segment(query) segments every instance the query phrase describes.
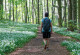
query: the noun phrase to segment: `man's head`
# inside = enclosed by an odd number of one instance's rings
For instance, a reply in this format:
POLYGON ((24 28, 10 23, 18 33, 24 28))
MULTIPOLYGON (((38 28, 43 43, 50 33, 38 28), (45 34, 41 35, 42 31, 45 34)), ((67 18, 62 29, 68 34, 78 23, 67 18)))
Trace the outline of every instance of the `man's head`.
POLYGON ((47 12, 45 12, 45 17, 48 17, 49 15, 49 13, 47 12))

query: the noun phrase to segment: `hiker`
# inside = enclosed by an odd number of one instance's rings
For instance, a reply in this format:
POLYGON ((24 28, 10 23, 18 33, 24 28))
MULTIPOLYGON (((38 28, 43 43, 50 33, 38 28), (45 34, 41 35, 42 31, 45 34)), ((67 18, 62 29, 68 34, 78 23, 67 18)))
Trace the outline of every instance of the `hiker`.
POLYGON ((49 18, 49 13, 47 11, 45 14, 45 18, 42 19, 41 26, 41 31, 43 35, 43 41, 45 45, 44 48, 44 50, 48 49, 49 45, 49 38, 51 37, 52 31, 52 24, 50 19, 49 18))

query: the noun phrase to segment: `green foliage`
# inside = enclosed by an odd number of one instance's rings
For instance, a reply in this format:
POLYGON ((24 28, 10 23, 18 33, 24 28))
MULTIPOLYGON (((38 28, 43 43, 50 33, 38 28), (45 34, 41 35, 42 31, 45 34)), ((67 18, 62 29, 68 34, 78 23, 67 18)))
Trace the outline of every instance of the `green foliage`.
POLYGON ((19 23, 14 22, 6 20, 0 20, 0 51, 3 53, 9 53, 13 51, 18 47, 20 47, 25 46, 23 45, 31 40, 31 39, 36 37, 37 27, 39 25, 33 24, 19 23))
POLYGON ((71 55, 80 55, 80 50, 76 50, 78 51, 74 50, 72 53, 71 51, 71 55))
POLYGON ((0 55, 6 55, 1 51, 0 51, 0 55))
POLYGON ((69 22, 68 26, 69 25, 68 29, 72 31, 73 31, 78 27, 76 25, 78 24, 73 22, 75 22, 75 20, 69 20, 68 22, 69 22))
POLYGON ((79 55, 80 53, 80 42, 67 41, 66 40, 62 42, 62 46, 66 46, 67 48, 71 53, 71 55, 79 55))
MULTIPOLYGON (((70 39, 69 38, 67 42, 66 40, 61 43, 62 46, 66 46, 67 47, 67 51, 68 49, 71 53, 71 55, 79 55, 80 53, 80 42, 76 42, 75 40, 70 39)), ((69 36, 77 39, 80 40, 80 34, 78 32, 77 34, 75 30, 75 32, 67 31, 67 28, 61 27, 63 28, 61 28, 54 26, 53 27, 53 31, 57 33, 61 34, 65 36, 69 36)))
POLYGON ((80 40, 80 34, 75 32, 67 31, 67 28, 61 28, 54 26, 53 27, 53 31, 59 34, 61 34, 65 36, 69 36, 76 39, 80 40))

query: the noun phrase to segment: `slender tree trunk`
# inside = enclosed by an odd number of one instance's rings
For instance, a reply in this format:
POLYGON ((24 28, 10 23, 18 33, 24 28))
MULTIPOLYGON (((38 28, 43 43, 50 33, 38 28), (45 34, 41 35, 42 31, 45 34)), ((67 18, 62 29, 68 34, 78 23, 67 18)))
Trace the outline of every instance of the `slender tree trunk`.
POLYGON ((9 13, 9 20, 11 20, 11 0, 10 0, 10 4, 9 13))
POLYGON ((7 12, 6 4, 6 0, 5 1, 5 19, 7 19, 7 13, 6 10, 7 12))
MULTIPOLYGON (((29 10, 28 14, 30 14, 30 0, 29 1, 29 10)), ((30 21, 30 15, 28 15, 29 17, 28 18, 29 23, 30 21)))
POLYGON ((43 2, 43 18, 46 16, 44 15, 45 13, 45 0, 43 2))
POLYGON ((54 6, 53 0, 52 1, 52 21, 53 19, 53 4, 54 6))
POLYGON ((15 21, 14 18, 14 0, 13 1, 13 21, 15 21))
POLYGON ((66 7, 67 5, 66 0, 64 0, 65 5, 64 12, 64 27, 67 27, 67 23, 66 12, 66 7))
POLYGON ((24 21, 23 16, 23 5, 22 7, 23 2, 22 0, 21 4, 22 16, 22 23, 24 21))
POLYGON ((52 21, 54 25, 54 16, 53 18, 55 11, 55 7, 54 6, 56 2, 57 1, 52 0, 52 21))
POLYGON ((26 0, 25 7, 25 23, 27 23, 27 2, 26 0))
MULTIPOLYGON (((28 24, 29 22, 29 13, 30 11, 28 7, 28 9, 28 24)), ((29 5, 29 7, 30 7, 30 6, 29 5)))
POLYGON ((78 0, 78 20, 79 32, 80 30, 80 0, 78 0))
POLYGON ((43 1, 45 0, 41 0, 42 6, 41 5, 42 9, 42 13, 41 16, 42 14, 41 20, 43 17, 43 1))
POLYGON ((54 25, 55 20, 54 16, 55 14, 55 8, 56 0, 51 0, 53 1, 52 6, 52 21, 54 26, 55 24, 54 25))
POLYGON ((21 17, 23 23, 23 13, 22 4, 23 0, 21 3, 21 17))
MULTIPOLYGON (((37 10, 38 10, 37 8, 35 13, 36 17, 36 24, 38 24, 38 15, 36 14, 38 14, 37 10)), ((38 0, 36 0, 36 5, 38 2, 38 0)), ((37 5, 36 8, 38 7, 37 5)))
POLYGON ((58 19, 59 27, 62 27, 62 11, 61 4, 61 0, 58 0, 58 7, 59 5, 58 12, 59 18, 58 19))
POLYGON ((32 0, 32 23, 34 23, 34 6, 33 1, 35 0, 32 0))
POLYGON ((17 14, 17 0, 16 1, 16 23, 18 21, 17 14))
POLYGON ((0 19, 3 19, 3 0, 0 0, 0 19))
POLYGON ((49 12, 48 4, 48 0, 47 1, 47 12, 49 12))
POLYGON ((39 17, 39 0, 38 1, 38 24, 40 24, 39 17))

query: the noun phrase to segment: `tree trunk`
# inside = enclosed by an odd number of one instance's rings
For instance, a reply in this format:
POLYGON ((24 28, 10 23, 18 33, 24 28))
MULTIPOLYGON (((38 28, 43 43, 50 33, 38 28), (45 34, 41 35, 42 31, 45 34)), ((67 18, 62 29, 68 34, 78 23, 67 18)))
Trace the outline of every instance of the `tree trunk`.
POLYGON ((34 25, 34 6, 33 1, 35 0, 32 0, 32 22, 34 25))
POLYGON ((16 23, 18 21, 17 14, 17 0, 16 1, 16 23))
POLYGON ((39 0, 38 1, 38 24, 40 24, 39 17, 39 0))
POLYGON ((5 1, 5 19, 7 19, 7 13, 6 10, 7 12, 6 4, 6 0, 5 1))
POLYGON ((79 23, 78 27, 79 25, 79 31, 80 29, 80 0, 78 0, 78 25, 79 23))
POLYGON ((54 6, 53 0, 52 1, 52 21, 53 19, 53 4, 54 6))
POLYGON ((69 0, 68 9, 68 30, 73 31, 74 31, 73 27, 72 26, 72 0, 69 0))
POLYGON ((53 1, 55 0, 52 0, 52 21, 54 25, 54 16, 53 18, 55 11, 55 7, 54 6, 56 2, 56 1, 57 0, 53 1))
MULTIPOLYGON (((37 16, 38 12, 38 10, 37 8, 35 13, 36 17, 36 24, 38 24, 38 14, 37 16)), ((36 4, 38 4, 38 0, 36 0, 36 4)), ((38 7, 37 5, 36 8, 38 7)))
POLYGON ((14 18, 14 0, 12 0, 13 2, 13 21, 15 21, 14 18))
POLYGON ((62 11, 61 4, 61 0, 58 0, 58 7, 59 5, 58 12, 59 18, 58 19, 59 27, 62 27, 62 11))
POLYGON ((11 0, 10 0, 10 4, 9 13, 9 20, 11 20, 11 0))
POLYGON ((25 23, 27 23, 27 2, 26 0, 25 7, 25 23))
POLYGON ((44 15, 45 13, 45 0, 43 2, 43 18, 46 16, 44 15))
POLYGON ((3 19, 3 0, 0 0, 0 19, 3 19))
POLYGON ((66 0, 64 0, 65 5, 64 12, 64 27, 67 27, 67 23, 66 12, 66 7, 67 5, 66 0))
POLYGON ((48 4, 48 0, 47 1, 47 12, 49 12, 48 4))
POLYGON ((72 0, 72 18, 74 23, 73 26, 74 24, 74 29, 77 29, 77 0, 72 0))

